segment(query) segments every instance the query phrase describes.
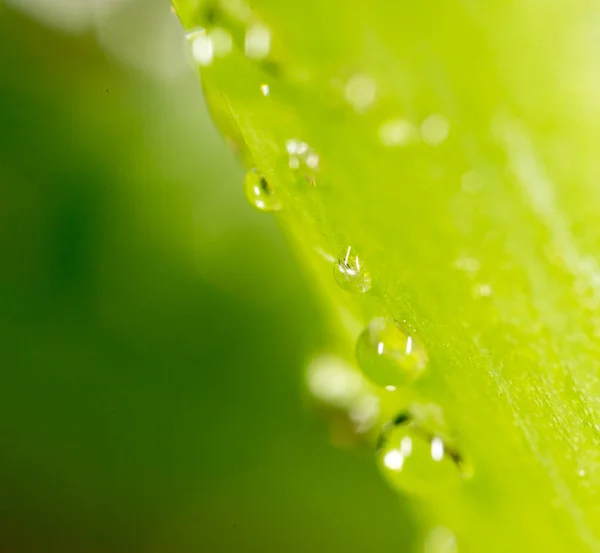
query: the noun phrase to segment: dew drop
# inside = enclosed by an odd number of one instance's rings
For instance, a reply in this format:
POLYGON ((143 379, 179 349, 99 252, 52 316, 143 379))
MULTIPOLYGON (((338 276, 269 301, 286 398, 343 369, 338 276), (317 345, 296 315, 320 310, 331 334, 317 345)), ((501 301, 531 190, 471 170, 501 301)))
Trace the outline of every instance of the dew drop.
POLYGON ((247 172, 244 182, 245 192, 247 199, 252 206, 261 211, 268 212, 280 210, 280 205, 269 184, 255 167, 247 172))
POLYGON ((406 145, 415 140, 417 136, 418 132, 413 124, 401 118, 397 118, 388 120, 381 124, 379 131, 379 138, 382 144, 387 147, 397 147, 406 145))
POLYGON ((486 283, 479 283, 474 286, 473 291, 473 295, 475 299, 484 298, 490 298, 493 294, 493 290, 490 284, 486 283))
POLYGON ((299 173, 301 178, 313 186, 316 186, 316 174, 319 168, 320 160, 318 153, 305 142, 298 139, 288 139, 285 145, 288 156, 288 166, 293 170, 299 173))
POLYGON ((334 265, 334 278, 341 288, 349 292, 355 292, 362 293, 366 292, 371 288, 372 280, 370 273, 365 268, 359 256, 354 253, 351 246, 348 246, 339 257, 334 265))
POLYGON ((341 358, 331 355, 321 355, 314 358, 307 367, 306 372, 307 386, 312 395, 319 400, 339 408, 348 408, 352 407, 364 388, 364 380, 360 374, 341 358))
POLYGON ((430 532, 425 542, 424 549, 424 553, 458 553, 456 538, 453 532, 444 527, 437 527, 430 532))
POLYGON ((375 82, 370 76, 362 74, 356 74, 349 79, 345 86, 344 92, 346 99, 351 106, 358 112, 364 111, 372 106, 376 99, 377 87, 375 82))
POLYGON ((261 92, 263 95, 264 96, 268 96, 270 93, 270 86, 267 84, 261 84, 260 87, 261 92))
POLYGON ((213 51, 215 56, 220 57, 226 56, 232 51, 233 45, 233 40, 229 32, 220 27, 215 27, 209 32, 209 37, 212 42, 213 51))
POLYGON ((403 424, 395 427, 389 433, 378 454, 378 461, 385 475, 398 490, 422 496, 432 496, 440 492, 460 486, 462 479, 461 471, 456 459, 456 453, 447 446, 441 437, 429 434, 413 421, 409 420, 403 424))
POLYGON ((206 34, 205 29, 201 29, 190 32, 186 36, 191 46, 192 57, 199 65, 204 67, 212 64, 214 56, 214 48, 212 38, 206 34))
POLYGON ((413 381, 419 377, 427 365, 428 358, 426 350, 418 338, 404 331, 395 320, 383 317, 379 317, 372 320, 359 337, 356 349, 357 360, 365 375, 374 382, 384 387, 389 386, 403 386, 413 381))
POLYGON ((449 133, 449 122, 443 115, 437 114, 432 114, 424 120, 421 126, 421 131, 424 142, 430 145, 435 146, 440 144, 445 141, 449 133))
POLYGON ((265 25, 255 24, 247 28, 245 37, 244 48, 245 54, 250 58, 258 60, 266 58, 269 54, 270 50, 271 35, 270 31, 265 25))

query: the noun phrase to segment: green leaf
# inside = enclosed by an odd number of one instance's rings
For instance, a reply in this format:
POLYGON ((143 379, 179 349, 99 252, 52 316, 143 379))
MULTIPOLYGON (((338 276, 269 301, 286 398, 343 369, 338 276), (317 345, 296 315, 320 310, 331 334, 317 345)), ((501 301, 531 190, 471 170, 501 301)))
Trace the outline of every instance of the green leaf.
MULTIPOLYGON (((205 93, 216 121, 247 164, 263 175, 281 207, 276 217, 314 279, 332 323, 331 350, 352 360, 359 333, 375 316, 397 321, 425 345, 429 362, 422 377, 394 393, 381 389, 382 421, 397 412, 436 413, 436 430, 460 453, 459 486, 449 485, 452 475, 437 482, 432 493, 421 493, 391 470, 386 475, 394 487, 414 498, 415 508, 423 512, 424 528, 442 525, 456 534, 459 551, 600 551, 600 377, 600 228, 597 223, 600 212, 600 118, 597 8, 590 2, 503 1, 392 2, 380 0, 359 4, 330 0, 256 0, 250 9, 241 2, 206 3, 193 0, 173 0, 187 31, 221 28, 233 38, 232 52, 201 62, 205 93), (333 278, 333 261, 350 247, 359 254, 374 283, 370 292, 348 293, 333 278), (291 160, 285 146, 291 139, 305 142, 318 157, 318 166, 291 160), (262 57, 247 46, 247 30, 268 28, 271 40, 268 56, 262 57)), ((417 479, 430 480, 427 467, 417 479)))

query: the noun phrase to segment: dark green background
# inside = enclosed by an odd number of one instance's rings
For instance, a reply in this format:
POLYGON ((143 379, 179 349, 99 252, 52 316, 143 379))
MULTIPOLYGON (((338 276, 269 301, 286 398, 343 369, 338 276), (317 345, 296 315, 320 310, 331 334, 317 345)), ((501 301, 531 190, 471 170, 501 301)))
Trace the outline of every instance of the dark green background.
MULTIPOLYGON (((311 352, 326 345, 318 308, 304 275, 287 249, 271 217, 255 213, 245 203, 241 189, 242 169, 212 128, 203 107, 199 81, 191 71, 172 79, 161 79, 115 61, 98 46, 92 33, 69 36, 47 29, 0 4, 0 552, 41 551, 82 552, 105 551, 194 552, 408 551, 407 517, 394 494, 383 485, 368 451, 342 452, 328 444, 325 424, 306 412, 301 394, 302 368, 311 352)), ((130 31, 148 42, 151 30, 141 26, 130 31)))

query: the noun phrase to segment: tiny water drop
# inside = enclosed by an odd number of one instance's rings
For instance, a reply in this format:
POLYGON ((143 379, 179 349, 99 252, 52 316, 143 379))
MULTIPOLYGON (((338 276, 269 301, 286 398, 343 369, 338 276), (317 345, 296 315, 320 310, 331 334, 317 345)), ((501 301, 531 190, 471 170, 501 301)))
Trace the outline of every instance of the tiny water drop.
POLYGON ((490 284, 486 283, 479 283, 474 286, 473 291, 473 295, 475 299, 484 298, 490 298, 493 294, 493 290, 490 284))
POLYGON ((300 175, 301 180, 308 182, 312 186, 316 186, 316 175, 319 169, 320 159, 317 152, 305 142, 298 139, 287 139, 285 146, 288 157, 288 166, 300 175))
POLYGON ((425 143, 434 146, 438 145, 445 141, 449 133, 449 122, 442 114, 432 114, 423 121, 421 128, 422 137, 425 143))
POLYGON ((339 257, 334 266, 334 278, 341 288, 349 292, 354 292, 363 293, 368 291, 372 285, 372 279, 370 274, 365 268, 359 256, 354 253, 351 246, 348 246, 339 257))
POLYGON ((247 28, 245 38, 244 49, 246 56, 253 59, 260 60, 266 58, 269 54, 270 50, 271 34, 269 28, 260 24, 254 24, 247 28))
POLYGON ((404 146, 415 140, 418 134, 416 127, 412 123, 400 118, 388 120, 381 124, 379 131, 379 138, 382 144, 387 147, 395 147, 404 146))
POLYGON ((458 553, 458 549, 454 533, 445 527, 437 527, 431 531, 426 540, 424 546, 424 553, 458 553))
POLYGON ((358 112, 363 112, 372 106, 375 102, 377 91, 377 86, 373 78, 367 75, 361 74, 356 74, 347 81, 344 91, 346 99, 351 106, 358 112))
POLYGON ((358 339, 356 353, 359 365, 369 379, 382 386, 403 386, 417 379, 426 367, 428 360, 428 355, 421 341, 415 336, 403 330, 395 320, 384 317, 379 317, 372 320, 364 330, 358 339))
POLYGON ((213 51, 215 56, 222 57, 231 53, 233 46, 233 40, 231 34, 221 27, 214 27, 209 33, 209 37, 212 42, 213 51))
POLYGON ((262 174, 255 168, 248 170, 244 182, 245 193, 248 200, 251 205, 260 211, 267 212, 276 211, 280 209, 280 205, 275 194, 262 174))
POLYGON ((212 64, 214 56, 214 47, 212 38, 208 35, 204 29, 200 29, 191 32, 186 35, 186 37, 190 44, 193 59, 201 66, 205 67, 212 64))
POLYGON ((265 97, 269 95, 270 93, 270 86, 267 84, 261 84, 260 87, 261 92, 265 97))
POLYGON ((452 489, 460 485, 462 478, 461 468, 458 463, 458 455, 441 437, 430 434, 413 420, 408 419, 401 424, 392 428, 387 435, 385 440, 378 452, 378 461, 385 475, 395 487, 405 492, 423 496, 433 496, 441 491, 452 489))
POLYGON ((306 370, 307 387, 315 398, 323 402, 339 408, 351 408, 364 390, 364 380, 360 373, 341 358, 333 355, 319 355, 310 362, 306 370))

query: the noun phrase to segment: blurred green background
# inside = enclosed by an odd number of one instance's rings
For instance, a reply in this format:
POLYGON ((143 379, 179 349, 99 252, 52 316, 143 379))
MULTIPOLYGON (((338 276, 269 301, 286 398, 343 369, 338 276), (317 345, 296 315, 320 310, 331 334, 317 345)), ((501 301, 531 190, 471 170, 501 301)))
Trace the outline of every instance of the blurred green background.
POLYGON ((271 217, 254 212, 244 201, 241 184, 243 169, 219 138, 204 108, 199 78, 185 62, 183 33, 166 0, 6 0, 0 12, 0 552, 52 552, 137 551, 157 552, 408 551, 411 547, 411 517, 395 495, 383 485, 368 451, 345 452, 329 445, 325 423, 307 411, 302 395, 302 369, 310 355, 326 346, 326 334, 315 297, 271 217))

